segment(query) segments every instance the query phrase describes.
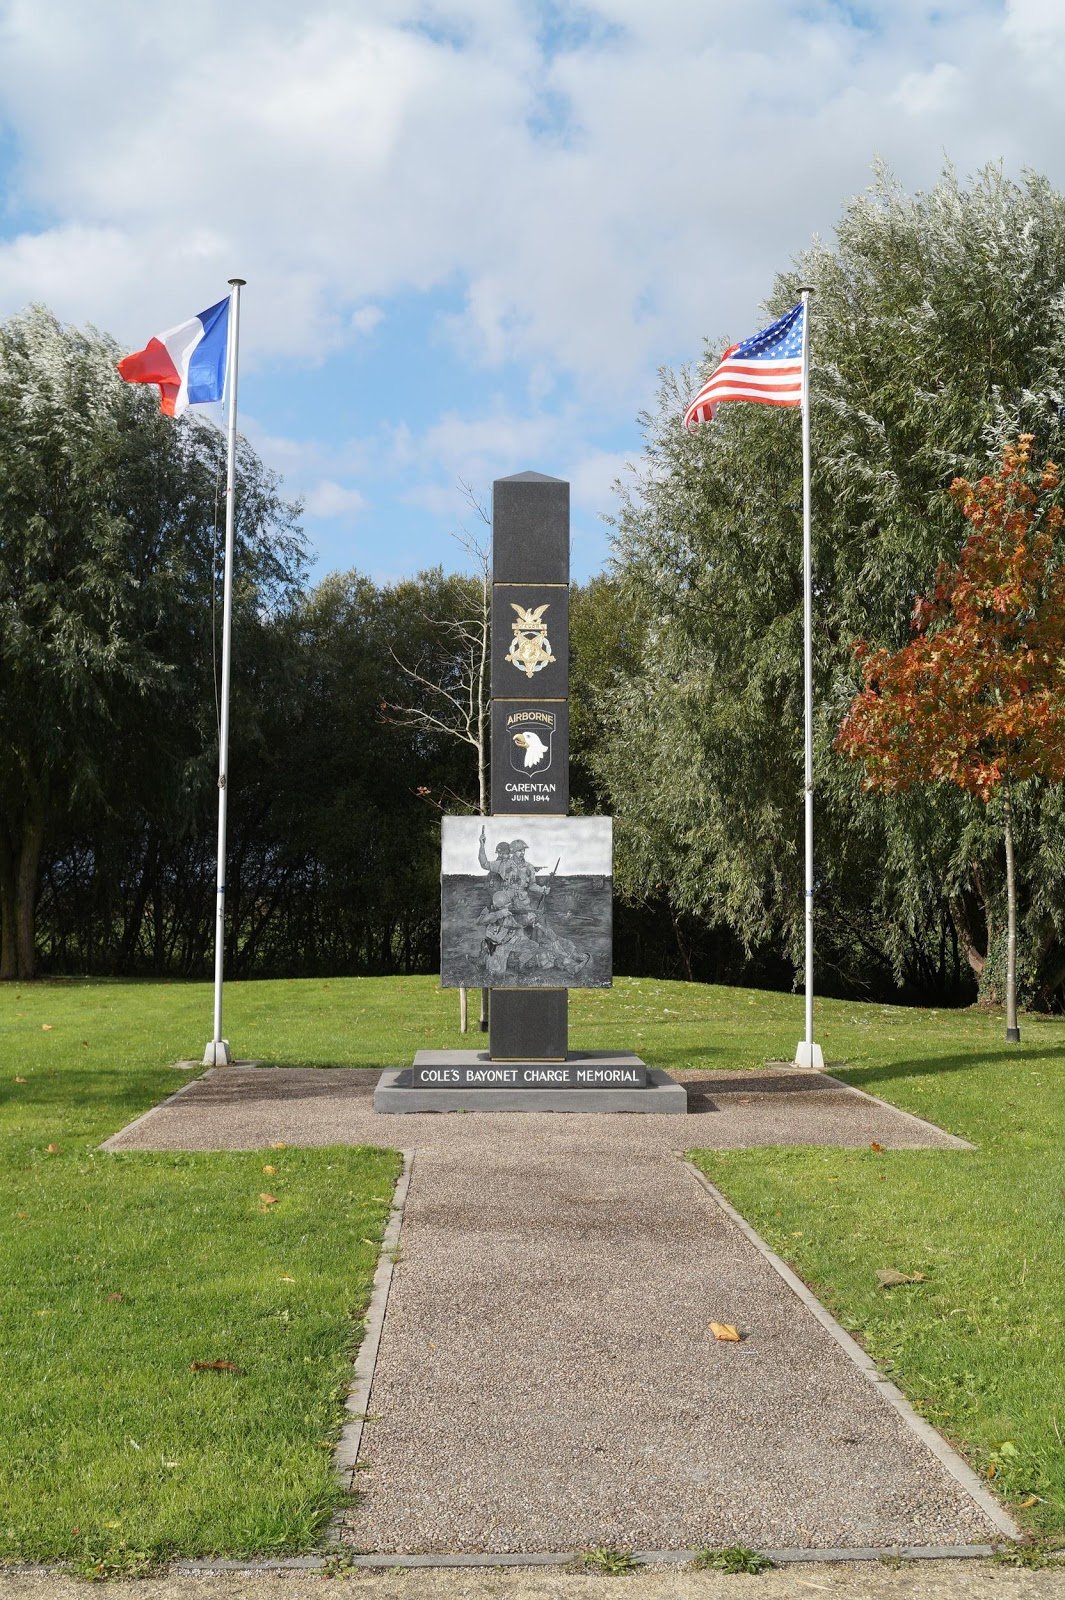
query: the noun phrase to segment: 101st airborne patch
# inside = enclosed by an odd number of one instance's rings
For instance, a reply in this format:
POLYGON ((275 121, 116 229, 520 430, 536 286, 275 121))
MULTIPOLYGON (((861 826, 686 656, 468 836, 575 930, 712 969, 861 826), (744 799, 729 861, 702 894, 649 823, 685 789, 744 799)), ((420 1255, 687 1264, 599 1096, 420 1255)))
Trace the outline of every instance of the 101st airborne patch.
POLYGON ((506 658, 530 678, 557 659, 552 652, 543 615, 549 607, 549 602, 535 608, 526 608, 511 601, 511 608, 518 614, 513 626, 513 636, 506 658))

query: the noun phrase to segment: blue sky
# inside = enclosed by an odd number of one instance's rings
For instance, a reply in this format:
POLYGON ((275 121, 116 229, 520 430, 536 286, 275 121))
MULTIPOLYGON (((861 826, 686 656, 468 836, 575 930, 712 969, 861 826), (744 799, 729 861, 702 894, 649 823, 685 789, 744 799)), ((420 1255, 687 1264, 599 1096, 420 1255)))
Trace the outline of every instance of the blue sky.
POLYGON ((241 428, 302 500, 316 573, 355 566, 384 580, 462 558, 448 531, 474 524, 459 483, 487 500, 493 477, 533 468, 573 482, 574 571, 585 578, 606 560, 614 481, 639 454, 638 412, 653 402, 658 367, 698 359, 704 341, 754 332, 774 275, 817 233, 828 236, 845 200, 868 185, 877 156, 911 189, 931 185, 947 157, 965 174, 996 158, 1015 174, 1028 165, 1065 184, 1065 8, 1056 0, 981 0, 852 5, 820 0, 609 0, 586 6, 516 0, 236 0, 150 9, 137 0, 0 0, 0 315, 39 299, 67 320, 104 327, 130 349, 219 298, 231 274, 247 277, 242 313, 241 428))

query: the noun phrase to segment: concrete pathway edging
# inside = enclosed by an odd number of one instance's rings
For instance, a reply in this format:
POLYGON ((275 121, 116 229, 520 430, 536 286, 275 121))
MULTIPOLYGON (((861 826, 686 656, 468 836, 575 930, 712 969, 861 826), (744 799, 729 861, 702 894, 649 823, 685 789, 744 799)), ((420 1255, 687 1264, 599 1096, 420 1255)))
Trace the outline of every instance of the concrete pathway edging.
POLYGON ((344 1426, 334 1451, 334 1469, 344 1488, 352 1489, 378 1354, 414 1160, 414 1150, 403 1150, 403 1168, 394 1187, 390 1214, 383 1236, 369 1304, 364 1321, 364 1333, 353 1365, 353 1381, 345 1403, 349 1419, 344 1426))
POLYGON ((941 1147, 947 1147, 973 1150, 977 1148, 973 1143, 958 1135, 954 1134, 923 1117, 894 1105, 873 1094, 868 1090, 846 1082, 828 1071, 822 1075, 849 1093, 859 1095, 890 1111, 895 1115, 917 1126, 933 1130, 945 1142, 941 1147))
MULTIPOLYGON (((583 1551, 435 1555, 431 1554, 355 1554, 343 1552, 342 1566, 367 1571, 556 1568, 574 1567, 582 1560, 583 1551)), ((860 1547, 817 1550, 798 1548, 761 1551, 775 1566, 799 1565, 809 1567, 857 1562, 887 1562, 941 1560, 988 1560, 995 1554, 993 1545, 860 1547)), ((228 1573, 258 1574, 331 1570, 336 1553, 307 1557, 280 1558, 260 1562, 231 1559, 175 1562, 170 1570, 177 1575, 200 1576, 228 1573)), ((640 1567, 690 1566, 701 1553, 694 1549, 633 1551, 632 1558, 640 1567)))
MULTIPOLYGON (((219 1069, 209 1068, 201 1071, 197 1077, 191 1077, 177 1089, 105 1140, 97 1147, 103 1151, 120 1153, 126 1146, 116 1143, 119 1139, 144 1125, 163 1109, 172 1105, 182 1097, 195 1085, 208 1078, 219 1069)), ((171 1065, 172 1070, 185 1068, 185 1063, 179 1061, 171 1065)), ((200 1064, 194 1063, 187 1068, 191 1071, 200 1064)))
MULTIPOLYGON (((773 1252, 751 1225, 691 1161, 685 1160, 684 1164, 694 1180, 723 1210, 782 1279, 911 1431, 916 1434, 945 1469, 979 1506, 991 1522, 1011 1541, 1020 1542, 1024 1538, 1022 1531, 970 1466, 925 1419, 920 1416, 896 1385, 881 1373, 872 1359, 785 1262, 773 1252)), ((972 1549, 985 1554, 985 1546, 972 1549)))

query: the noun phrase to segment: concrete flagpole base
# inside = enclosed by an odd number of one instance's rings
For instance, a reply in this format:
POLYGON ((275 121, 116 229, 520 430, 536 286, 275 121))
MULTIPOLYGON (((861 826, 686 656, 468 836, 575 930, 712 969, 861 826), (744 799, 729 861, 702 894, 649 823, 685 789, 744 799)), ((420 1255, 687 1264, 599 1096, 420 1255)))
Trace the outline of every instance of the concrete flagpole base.
POLYGON ((229 1040, 212 1041, 206 1045, 202 1064, 207 1067, 226 1066, 232 1063, 232 1057, 229 1040))
POLYGON ((804 1041, 800 1041, 797 1046, 794 1061, 794 1066, 808 1070, 824 1071, 825 1065, 822 1049, 816 1042, 811 1045, 804 1041))

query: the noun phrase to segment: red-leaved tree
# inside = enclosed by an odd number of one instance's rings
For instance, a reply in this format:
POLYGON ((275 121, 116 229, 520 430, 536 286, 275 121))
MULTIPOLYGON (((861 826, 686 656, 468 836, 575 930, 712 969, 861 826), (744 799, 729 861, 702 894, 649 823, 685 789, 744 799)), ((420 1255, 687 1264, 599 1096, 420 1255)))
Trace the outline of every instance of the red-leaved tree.
POLYGON ((1016 1006, 1016 884, 1011 787, 1031 777, 1060 782, 1065 776, 1065 570, 1056 539, 1065 517, 1057 498, 1061 474, 1054 463, 1032 464, 1033 436, 1026 434, 1004 448, 999 469, 975 483, 956 478, 950 494, 971 527, 955 567, 940 565, 931 597, 917 600, 913 615, 914 638, 895 654, 860 641, 853 647, 862 665, 864 687, 851 704, 837 735, 836 749, 864 763, 867 787, 890 791, 930 782, 950 782, 995 809, 1004 835, 1007 896, 1006 1038, 1019 1041, 1016 1006))

